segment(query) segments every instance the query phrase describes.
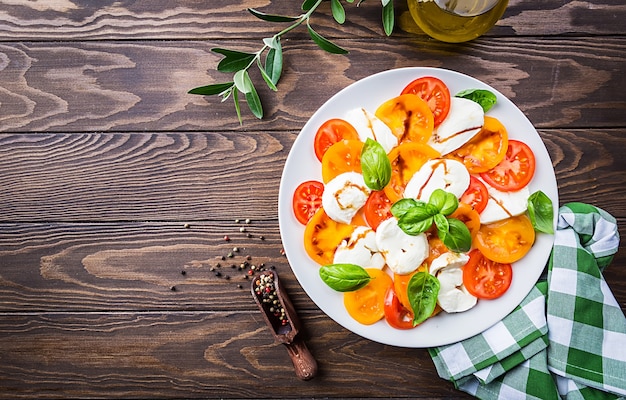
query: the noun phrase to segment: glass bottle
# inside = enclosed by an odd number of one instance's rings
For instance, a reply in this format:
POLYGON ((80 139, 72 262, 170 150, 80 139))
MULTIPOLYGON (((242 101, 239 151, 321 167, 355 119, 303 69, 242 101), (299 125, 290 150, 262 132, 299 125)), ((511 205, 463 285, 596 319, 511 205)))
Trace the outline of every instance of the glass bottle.
POLYGON ((441 41, 454 43, 467 41, 477 38, 489 30, 503 16, 509 0, 407 0, 411 16, 417 25, 428 35, 441 41))

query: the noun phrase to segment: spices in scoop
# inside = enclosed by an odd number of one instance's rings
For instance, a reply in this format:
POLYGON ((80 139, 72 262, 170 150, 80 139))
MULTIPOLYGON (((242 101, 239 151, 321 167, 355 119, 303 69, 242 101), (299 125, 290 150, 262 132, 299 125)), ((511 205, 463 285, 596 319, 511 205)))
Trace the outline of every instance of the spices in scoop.
POLYGON ((255 280, 254 287, 255 293, 263 306, 269 314, 275 316, 275 321, 271 321, 273 325, 277 323, 283 326, 287 325, 289 321, 286 315, 284 307, 277 294, 273 276, 272 274, 261 273, 255 280))

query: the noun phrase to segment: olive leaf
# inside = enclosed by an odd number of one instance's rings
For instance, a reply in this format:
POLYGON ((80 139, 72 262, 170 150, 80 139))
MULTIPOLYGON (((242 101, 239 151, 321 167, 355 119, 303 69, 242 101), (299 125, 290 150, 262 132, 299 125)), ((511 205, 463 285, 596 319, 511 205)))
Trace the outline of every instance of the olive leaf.
POLYGON ((195 88, 188 91, 189 94, 208 95, 218 95, 229 89, 233 87, 234 83, 232 82, 225 83, 221 83, 208 85, 195 88))
POLYGON ((248 8, 248 10, 251 14, 260 19, 270 22, 291 22, 295 21, 299 19, 299 17, 284 16, 280 15, 267 14, 252 8, 248 8))
POLYGON ((315 5, 319 0, 304 0, 301 7, 303 11, 311 11, 315 5))
POLYGON ((313 29, 307 20, 307 28, 310 36, 313 41, 322 49, 330 53, 335 54, 346 54, 349 52, 344 49, 333 43, 319 34, 313 29))
POLYGON ((277 39, 273 43, 274 47, 270 48, 266 56, 265 63, 265 71, 267 75, 275 86, 278 82, 282 73, 283 62, 282 49, 281 43, 279 38, 275 38, 277 39))
MULTIPOLYGON (((334 54, 347 54, 346 50, 322 36, 311 27, 310 17, 319 6, 325 3, 330 5, 333 19, 340 24, 344 23, 346 19, 345 9, 340 0, 303 0, 301 7, 304 13, 298 16, 289 16, 266 13, 253 8, 246 9, 255 17, 270 22, 287 23, 291 24, 271 37, 263 39, 263 47, 255 53, 251 53, 221 48, 214 48, 210 50, 225 57, 217 65, 218 72, 235 73, 232 82, 228 82, 202 86, 191 89, 187 93, 198 95, 219 95, 223 102, 232 95, 238 119, 242 125, 241 113, 238 92, 244 93, 249 106, 254 115, 259 119, 263 118, 263 109, 258 94, 247 73, 254 64, 259 68, 262 78, 270 89, 276 91, 283 70, 283 53, 280 40, 282 36, 306 22, 308 32, 311 38, 321 49, 334 54), (264 52, 266 58, 261 62, 264 52)), ((387 35, 391 35, 395 23, 394 19, 393 0, 381 0, 383 9, 382 17, 384 30, 387 35)), ((344 0, 352 5, 356 0, 344 0)), ((358 0, 356 4, 357 8, 364 0, 358 0)))
POLYGON ((251 62, 255 59, 256 55, 251 53, 242 52, 219 48, 214 48, 210 50, 226 57, 221 60, 218 64, 217 70, 221 72, 236 72, 243 69, 247 68, 251 62))
POLYGON ((344 23, 346 19, 345 10, 340 2, 340 0, 331 0, 331 9, 333 17, 337 23, 342 24, 344 23))
POLYGON ((394 8, 392 0, 382 0, 383 9, 382 10, 382 21, 384 30, 386 35, 389 36, 392 34, 395 23, 395 15, 394 8))

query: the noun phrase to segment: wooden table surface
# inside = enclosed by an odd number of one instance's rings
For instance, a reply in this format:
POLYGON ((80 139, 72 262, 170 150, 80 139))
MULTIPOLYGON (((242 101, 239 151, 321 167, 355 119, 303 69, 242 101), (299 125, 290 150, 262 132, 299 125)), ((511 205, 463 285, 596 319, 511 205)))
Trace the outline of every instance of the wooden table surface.
MULTIPOLYGON (((254 7, 270 13, 298 14, 300 1, 247 0, 169 1, 8 0, 0 4, 0 398, 142 397, 155 398, 179 397, 461 398, 465 396, 437 375, 426 349, 405 349, 371 342, 346 330, 323 314, 302 290, 281 251, 277 209, 278 189, 284 162, 300 129, 316 109, 341 88, 376 72, 407 66, 443 67, 471 75, 495 87, 514 102, 535 125, 552 157, 562 202, 583 201, 603 208, 617 217, 622 237, 626 231, 626 28, 626 5, 622 0, 550 1, 512 0, 501 22, 485 36, 467 44, 446 44, 412 32, 402 0, 396 1, 397 28, 389 38, 382 33, 380 1, 346 6, 347 22, 341 26, 332 21, 327 3, 312 21, 317 31, 350 51, 346 56, 323 53, 301 28, 283 38, 285 68, 276 93, 258 85, 267 116, 259 121, 243 107, 243 126, 239 125, 231 101, 186 94, 193 87, 229 80, 230 75, 215 71, 220 57, 209 50, 217 46, 256 52, 263 38, 277 33, 277 25, 254 18, 245 8, 254 7), (284 346, 275 343, 251 297, 245 271, 238 267, 249 255, 251 264, 275 267, 302 320, 306 342, 319 363, 319 375, 311 381, 297 380, 284 346)), ((604 274, 623 310, 626 306, 626 256, 624 245, 604 274)))

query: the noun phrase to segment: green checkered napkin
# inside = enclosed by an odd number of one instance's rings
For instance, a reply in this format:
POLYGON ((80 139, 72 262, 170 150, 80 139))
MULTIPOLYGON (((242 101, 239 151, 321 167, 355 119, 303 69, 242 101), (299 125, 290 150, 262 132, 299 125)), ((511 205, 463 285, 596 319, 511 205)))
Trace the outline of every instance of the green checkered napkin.
POLYGON ((618 248, 619 236, 615 219, 601 209, 583 203, 570 203, 560 208, 554 245, 547 269, 547 280, 541 279, 519 306, 501 321, 480 334, 461 342, 429 350, 440 377, 452 381, 457 388, 482 399, 624 399, 626 395, 626 318, 603 278, 601 272, 611 261, 618 248))

